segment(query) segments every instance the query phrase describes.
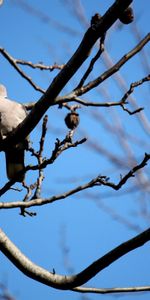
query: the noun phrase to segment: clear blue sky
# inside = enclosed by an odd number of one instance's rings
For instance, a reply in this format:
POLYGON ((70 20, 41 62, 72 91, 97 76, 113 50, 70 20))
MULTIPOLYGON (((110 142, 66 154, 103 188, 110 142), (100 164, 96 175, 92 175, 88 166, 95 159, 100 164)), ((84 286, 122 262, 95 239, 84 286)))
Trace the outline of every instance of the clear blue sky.
MULTIPOLYGON (((111 249, 149 226, 148 203, 149 189, 145 192, 135 186, 133 193, 127 192, 134 186, 134 178, 126 186, 118 193, 106 188, 95 188, 47 206, 30 209, 38 214, 34 217, 20 217, 19 209, 0 211, 0 225, 13 242, 33 261, 51 271, 55 269, 56 273, 65 274, 69 272, 66 268, 63 245, 69 248, 67 262, 73 273, 78 272, 111 249)), ((76 140, 88 135, 88 141, 86 145, 81 145, 62 154, 53 165, 49 166, 45 172, 45 180, 43 184, 43 197, 48 197, 68 190, 86 182, 100 174, 110 176, 112 181, 118 182, 121 174, 125 174, 135 163, 141 161, 145 151, 149 151, 148 129, 144 131, 143 124, 136 116, 130 116, 119 108, 114 109, 82 108, 80 114, 80 124, 75 136, 76 140), (123 167, 114 163, 109 154, 124 162, 123 167), (103 150, 108 150, 108 156, 103 154, 103 150), (116 132, 107 130, 106 125, 116 132)), ((85 0, 77 1, 53 0, 49 1, 29 0, 5 0, 0 9, 1 45, 15 58, 26 60, 34 63, 41 62, 47 65, 62 64, 69 59, 79 44, 84 33, 90 22, 91 16, 98 12, 102 15, 114 1, 85 0), (74 7, 73 2, 78 4, 74 7)), ((116 287, 148 285, 150 276, 149 265, 149 244, 125 256, 91 280, 87 285, 99 287, 116 287)), ((38 283, 26 277, 11 264, 1 253, 0 255, 1 268, 0 273, 0 281, 6 284, 8 288, 17 300, 35 299, 39 300, 104 299, 103 295, 90 295, 84 296, 70 292, 64 292, 55 290, 38 283)), ((135 15, 136 25, 120 26, 119 20, 107 34, 106 49, 114 63, 122 57, 138 43, 137 31, 142 39, 148 33, 150 13, 147 0, 135 0, 133 4, 135 15)), ((94 101, 118 101, 125 91, 125 87, 129 88, 130 83, 138 80, 148 75, 147 66, 143 68, 142 56, 136 56, 121 69, 119 81, 114 77, 101 85, 97 91, 91 91, 88 95, 84 95, 83 99, 94 101)), ((33 89, 13 68, 4 58, 0 55, 0 82, 7 86, 9 98, 22 102, 37 101, 42 94, 33 89)), ((53 148, 56 138, 63 139, 67 133, 67 129, 64 123, 64 118, 67 112, 65 109, 61 110, 54 107, 49 110, 49 127, 44 155, 49 157, 53 148)), ((35 83, 44 89, 48 87, 57 71, 49 72, 34 70, 24 66, 23 70, 32 78, 35 83)), ((145 106, 145 115, 149 119, 149 96, 148 83, 137 89, 133 97, 138 106, 145 106)), ((90 61, 87 61, 64 89, 63 94, 67 93, 73 89, 78 83, 82 73, 90 61)), ((108 68, 106 58, 104 55, 102 60, 96 64, 91 80, 108 68)), ((22 200, 24 193, 11 191, 3 196, 2 201, 22 200)), ((148 293, 123 296, 126 300, 134 299, 146 300, 150 297, 148 293)), ((32 134, 31 139, 37 148, 41 130, 41 123, 32 134)), ((4 174, 4 156, 1 152, 0 162, 1 166, 0 186, 6 182, 4 174)), ((149 180, 148 166, 146 170, 140 180, 149 180)), ((149 48, 147 44, 143 53, 148 58, 149 48)), ((29 176, 27 180, 35 181, 35 174, 29 176)), ((30 158, 27 154, 26 163, 30 163, 30 158)), ((113 296, 105 296, 111 300, 113 296)), ((20 187, 17 183, 15 187, 20 187)))

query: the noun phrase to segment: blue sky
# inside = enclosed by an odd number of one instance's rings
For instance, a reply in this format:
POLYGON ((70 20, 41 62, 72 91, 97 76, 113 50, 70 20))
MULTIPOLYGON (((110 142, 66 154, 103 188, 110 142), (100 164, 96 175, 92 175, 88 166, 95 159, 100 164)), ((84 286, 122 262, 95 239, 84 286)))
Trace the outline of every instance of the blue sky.
MULTIPOLYGON (((1 226, 11 239, 32 261, 50 270, 55 269, 57 273, 64 274, 68 273, 62 246, 67 246, 69 250, 67 259, 69 266, 74 273, 80 271, 101 256, 122 242, 132 237, 149 226, 149 190, 142 189, 142 180, 149 180, 149 168, 147 167, 140 177, 129 181, 124 189, 118 192, 109 189, 99 187, 86 191, 50 205, 31 209, 36 212, 37 216, 32 218, 28 217, 24 218, 19 215, 19 209, 0 211, 1 226), (134 186, 133 193, 128 191, 134 186)), ((88 140, 87 145, 81 145, 62 154, 53 165, 49 166, 45 171, 42 196, 47 197, 64 192, 88 181, 100 174, 111 177, 111 181, 118 182, 121 174, 125 174, 136 162, 140 162, 144 155, 145 151, 149 152, 149 134, 148 127, 144 128, 145 123, 136 116, 130 116, 119 108, 81 108, 80 113, 80 123, 74 138, 78 139, 87 136, 88 140), (110 154, 123 162, 123 165, 115 164, 111 158, 110 154)), ((90 22, 91 16, 98 12, 103 14, 114 1, 84 0, 79 2, 83 5, 75 12, 74 1, 70 1, 70 6, 65 0, 35 1, 4 0, 4 4, 0 7, 1 47, 6 49, 14 58, 30 61, 34 63, 41 62, 46 65, 61 64, 66 63, 78 46, 84 33, 90 22)), ((101 287, 149 285, 149 244, 125 256, 91 280, 87 285, 101 287)), ((114 64, 138 43, 137 32, 142 39, 148 32, 150 11, 147 7, 147 1, 135 0, 133 4, 136 23, 126 26, 120 26, 119 20, 108 33, 106 40, 106 50, 114 64)), ((55 290, 38 283, 24 276, 0 253, 1 268, 0 280, 6 284, 13 295, 19 300, 32 299, 62 299, 84 299, 82 295, 69 292, 64 292, 55 290)), ((149 47, 147 43, 141 55, 137 55, 124 66, 119 73, 120 77, 109 79, 98 88, 83 96, 86 100, 102 102, 109 101, 118 101, 132 82, 136 81, 148 75, 147 66, 143 67, 143 55, 148 61, 149 47)), ((42 94, 33 89, 1 55, 0 60, 0 82, 7 87, 9 98, 24 103, 38 100, 42 94)), ((49 120, 48 131, 44 155, 48 157, 53 149, 56 138, 63 139, 68 132, 64 122, 67 110, 54 107, 48 111, 49 120)), ((27 67, 22 68, 30 76, 37 85, 44 89, 48 87, 57 71, 50 72, 34 70, 27 67)), ((136 101, 137 105, 145 107, 144 116, 149 120, 149 95, 148 82, 136 89, 132 100, 136 101)), ((77 84, 90 61, 89 59, 81 68, 63 90, 62 94, 70 92, 77 84)), ((97 62, 90 79, 94 78, 107 69, 108 58, 104 54, 101 60, 97 62)), ((9 191, 1 201, 12 201, 22 200, 24 192, 9 191)), ((41 122, 30 136, 34 146, 38 147, 41 130, 41 122)), ((124 295, 124 299, 140 299, 145 300, 149 299, 149 294, 124 295)), ((87 295, 88 300, 104 299, 101 295, 87 295)), ((1 152, 0 160, 1 168, 5 171, 4 156, 1 152)), ((35 180, 36 174, 27 175, 27 182, 35 180)), ((6 176, 1 175, 0 180, 1 187, 6 181, 6 176)), ((26 164, 32 161, 27 153, 26 164)), ((92 52, 93 56, 97 48, 95 47, 92 52)), ((15 187, 21 187, 17 183, 15 187)), ((107 296, 111 300, 113 296, 107 296)))

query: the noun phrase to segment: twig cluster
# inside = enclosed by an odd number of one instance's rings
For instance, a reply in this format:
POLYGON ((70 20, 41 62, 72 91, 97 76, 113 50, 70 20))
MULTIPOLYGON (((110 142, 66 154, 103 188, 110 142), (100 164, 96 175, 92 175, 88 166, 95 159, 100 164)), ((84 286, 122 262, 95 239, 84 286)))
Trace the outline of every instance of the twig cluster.
MULTIPOLYGON (((59 64, 54 63, 54 65, 49 65, 51 66, 45 65, 41 62, 42 63, 32 63, 32 62, 19 59, 15 59, 14 62, 17 64, 28 66, 34 69, 46 70, 50 71, 57 70, 55 69, 60 70, 64 67, 63 63, 62 65, 57 65, 59 64)), ((3 55, 4 50, 3 48, 3 51, 0 50, 3 55)))
MULTIPOLYGON (((34 171, 38 170, 39 172, 38 178, 36 183, 32 183, 29 187, 25 182, 23 182, 23 186, 26 190, 27 188, 27 193, 22 203, 26 203, 32 195, 32 191, 36 188, 34 195, 32 198, 37 199, 35 198, 40 198, 41 188, 42 182, 44 178, 43 171, 48 165, 53 164, 56 159, 65 151, 71 148, 77 147, 77 146, 86 142, 86 138, 83 138, 74 142, 72 140, 75 130, 71 130, 61 142, 57 137, 55 144, 55 146, 53 150, 50 158, 43 158, 44 145, 46 136, 47 128, 48 116, 46 115, 43 120, 42 130, 42 134, 41 134, 39 151, 35 151, 31 146, 28 147, 28 151, 32 153, 30 154, 35 157, 37 159, 38 163, 34 165, 28 165, 24 168, 25 169, 19 173, 21 174, 25 174, 29 171, 34 171)), ((0 190, 0 196, 7 192, 16 181, 15 178, 6 183, 0 190)))
MULTIPOLYGON (((61 200, 66 198, 72 195, 87 189, 90 188, 97 186, 107 186, 117 191, 118 190, 124 185, 126 184, 127 180, 135 176, 135 173, 146 166, 150 158, 150 154, 145 154, 145 156, 141 163, 140 163, 131 169, 125 176, 121 177, 120 181, 116 184, 110 181, 109 182, 109 177, 105 176, 99 175, 98 176, 87 183, 79 186, 62 194, 57 195, 53 196, 50 198, 43 199, 41 198, 33 199, 27 202, 18 201, 14 202, 0 202, 0 209, 8 209, 12 208, 23 207, 25 208, 35 206, 39 206, 51 203, 55 201, 61 200)), ((56 147, 54 150, 50 159, 46 161, 46 165, 53 162, 58 156, 61 153, 69 147, 74 147, 81 143, 82 143, 86 140, 84 139, 82 140, 73 144, 68 143, 65 145, 60 149, 56 142, 56 147)), ((37 165, 35 166, 30 166, 29 169, 36 170, 40 167, 37 165)), ((43 169, 43 164, 42 167, 43 169)))
MULTIPOLYGON (((43 94, 37 103, 31 106, 31 111, 27 117, 13 133, 1 143, 1 150, 26 137, 35 127, 50 106, 55 105, 63 106, 72 111, 80 107, 76 104, 70 107, 67 102, 74 102, 84 106, 106 107, 119 106, 125 111, 131 115, 140 112, 143 108, 138 108, 131 112, 126 106, 128 97, 132 94, 135 88, 150 80, 150 75, 143 78, 138 81, 131 84, 129 89, 119 101, 106 102, 102 103, 83 100, 79 97, 86 93, 99 85, 111 76, 120 70, 123 65, 141 50, 150 40, 150 33, 145 37, 129 52, 110 68, 93 80, 85 84, 85 82, 91 73, 96 63, 105 49, 104 45, 106 32, 118 18, 120 13, 124 11, 130 4, 133 0, 116 0, 108 12, 89 28, 85 34, 83 39, 77 50, 69 61, 64 65, 60 65, 46 66, 41 63, 35 64, 31 62, 13 58, 5 49, 0 48, 0 52, 16 70, 35 90, 39 91, 43 94), (18 66, 20 65, 27 66, 36 69, 53 71, 55 69, 61 70, 46 91, 34 83, 32 79, 18 66), (66 96, 58 96, 60 92, 90 54, 92 48, 98 39, 100 42, 99 48, 95 56, 91 61, 85 73, 80 80, 76 88, 66 96)), ((0 249, 23 273, 32 278, 49 286, 59 289, 68 289, 76 292, 107 293, 150 291, 150 286, 140 287, 118 288, 104 289, 90 288, 81 286, 112 263, 131 251, 143 245, 150 240, 150 229, 147 230, 115 248, 94 262, 81 272, 77 274, 69 276, 61 276, 54 271, 50 272, 32 263, 9 239, 0 229, 0 249)), ((47 129, 47 123, 48 119, 46 115, 43 120, 42 131, 40 141, 39 150, 35 151, 32 147, 28 149, 37 160, 37 164, 33 165, 27 165, 24 169, 23 173, 36 170, 38 171, 38 178, 36 182, 28 186, 24 181, 23 186, 27 191, 23 201, 7 202, 0 202, 0 209, 20 208, 22 216, 28 215, 32 216, 36 214, 28 212, 25 208, 49 204, 55 201, 62 200, 81 191, 98 186, 106 186, 117 191, 123 187, 137 172, 146 166, 150 158, 150 154, 145 153, 143 160, 132 168, 126 175, 122 176, 117 184, 110 181, 109 177, 103 175, 99 175, 85 184, 78 186, 73 189, 58 195, 54 195, 46 199, 41 197, 41 188, 44 177, 43 170, 49 165, 54 163, 55 161, 64 151, 77 146, 85 142, 86 138, 73 142, 73 138, 74 130, 71 130, 63 140, 56 139, 55 146, 49 158, 43 158, 44 145, 47 129), (35 189, 33 196, 31 195, 35 189)), ((4 185, 0 191, 0 196, 10 189, 15 182, 15 178, 4 185)))
MULTIPOLYGON (((60 104, 73 101, 79 103, 84 106, 99 107, 103 107, 120 106, 125 111, 131 115, 140 112, 144 108, 139 108, 133 111, 131 111, 124 106, 129 103, 125 100, 133 93, 135 87, 139 86, 145 82, 150 80, 150 75, 148 75, 142 79, 138 81, 131 84, 129 89, 121 99, 120 101, 104 102, 97 103, 99 102, 86 101, 78 97, 86 93, 92 89, 96 87, 107 79, 115 73, 119 71, 122 66, 135 55, 141 51, 144 46, 150 41, 150 34, 148 34, 130 51, 121 58, 117 63, 95 79, 84 85, 85 81, 93 70, 94 65, 101 55, 104 50, 105 33, 100 40, 100 48, 95 56, 91 61, 89 66, 87 70, 80 81, 78 85, 73 91, 66 95, 57 97, 52 105, 60 104)), ((45 93, 45 90, 35 84, 31 78, 27 75, 26 75, 24 71, 19 68, 18 64, 25 65, 34 68, 38 68, 41 70, 51 70, 57 69, 62 70, 65 65, 60 65, 55 64, 52 66, 46 66, 42 64, 33 64, 32 62, 28 62, 23 60, 13 58, 4 48, 0 48, 0 52, 10 63, 19 73, 22 77, 28 81, 34 89, 41 92, 41 93, 45 93)), ((34 104, 28 106, 30 110, 34 104)))

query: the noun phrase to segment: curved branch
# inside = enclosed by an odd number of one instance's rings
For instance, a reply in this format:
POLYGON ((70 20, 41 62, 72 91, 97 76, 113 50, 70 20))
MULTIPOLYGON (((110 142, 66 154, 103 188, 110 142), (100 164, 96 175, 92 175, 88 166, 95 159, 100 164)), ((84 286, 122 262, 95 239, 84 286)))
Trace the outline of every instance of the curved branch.
MULTIPOLYGON (((51 203, 55 201, 61 200, 86 189, 96 186, 107 186, 117 191, 118 190, 124 185, 125 185, 129 178, 132 178, 136 172, 145 167, 150 159, 150 154, 145 153, 145 155, 142 161, 137 165, 132 168, 127 174, 123 176, 117 184, 110 182, 108 177, 104 176, 98 176, 87 183, 79 186, 62 194, 55 195, 50 198, 43 199, 41 198, 33 199, 27 202, 22 201, 12 202, 0 202, 0 209, 4 209, 19 208, 17 207, 24 208, 28 208, 34 206, 39 206, 51 203)), ((12 181, 14 183, 11 179, 0 191, 0 196, 9 189, 12 181)), ((29 168, 33 170, 35 169, 36 171, 37 167, 35 166, 29 168)))
POLYGON ((150 240, 150 228, 133 238, 121 244, 91 264, 85 269, 79 273, 74 275, 68 276, 63 276, 47 270, 38 266, 28 259, 9 239, 0 228, 0 249, 3 254, 22 272, 27 276, 48 286, 54 287, 54 288, 63 290, 68 289, 72 289, 79 286, 83 285, 101 271, 117 260, 121 257, 133 250, 144 245, 144 244, 150 240))
POLYGON ((29 114, 26 118, 8 138, 3 141, 0 148, 1 151, 13 144, 25 139, 24 138, 33 130, 45 113, 49 107, 55 103, 55 99, 66 84, 72 77, 80 67, 89 55, 91 50, 98 38, 102 37, 104 34, 113 24, 118 18, 121 12, 125 9, 131 4, 133 0, 116 0, 112 6, 108 10, 100 20, 98 24, 93 25, 88 29, 83 38, 78 48, 74 54, 64 67, 54 79, 49 87, 43 96, 39 100, 35 105, 29 114))
POLYGON ((73 289, 73 291, 82 293, 86 293, 103 294, 109 294, 120 293, 143 292, 150 291, 150 286, 139 286, 135 287, 127 287, 117 288, 119 287, 111 288, 102 288, 86 287, 77 287, 73 289))
MULTIPOLYGON (((74 133, 74 130, 73 130, 69 132, 63 141, 59 141, 59 139, 56 139, 55 146, 55 147, 50 158, 45 159, 41 160, 41 159, 38 152, 38 154, 36 154, 33 148, 29 147, 28 151, 30 151, 36 158, 40 159, 41 162, 40 163, 38 159, 38 164, 34 165, 27 165, 24 169, 24 170, 19 173, 19 176, 23 175, 21 174, 26 174, 28 171, 39 170, 40 173, 40 170, 45 168, 49 165, 54 163, 54 162, 62 153, 68 149, 76 147, 81 144, 85 142, 86 142, 86 138, 82 138, 82 139, 78 141, 72 142, 72 138, 71 138, 74 133)), ((0 197, 10 189, 12 185, 14 185, 16 182, 17 177, 8 181, 0 190, 0 197)))

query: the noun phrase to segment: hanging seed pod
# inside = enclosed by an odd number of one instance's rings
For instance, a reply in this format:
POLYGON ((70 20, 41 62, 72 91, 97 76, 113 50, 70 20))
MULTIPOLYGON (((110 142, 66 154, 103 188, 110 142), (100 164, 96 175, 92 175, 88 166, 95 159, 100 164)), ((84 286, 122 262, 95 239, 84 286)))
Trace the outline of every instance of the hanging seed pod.
POLYGON ((69 112, 65 118, 65 123, 68 128, 72 130, 76 128, 78 126, 79 122, 79 114, 74 111, 73 110, 70 114, 69 112))
POLYGON ((133 22, 134 18, 134 16, 133 9, 130 7, 129 7, 123 11, 119 17, 119 20, 124 24, 128 24, 132 22, 133 22))

